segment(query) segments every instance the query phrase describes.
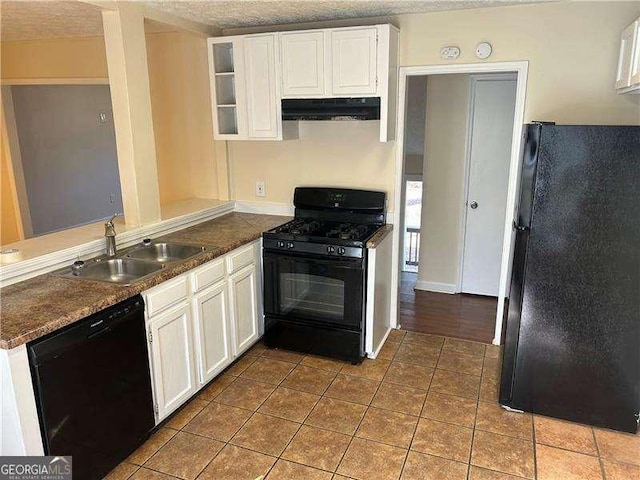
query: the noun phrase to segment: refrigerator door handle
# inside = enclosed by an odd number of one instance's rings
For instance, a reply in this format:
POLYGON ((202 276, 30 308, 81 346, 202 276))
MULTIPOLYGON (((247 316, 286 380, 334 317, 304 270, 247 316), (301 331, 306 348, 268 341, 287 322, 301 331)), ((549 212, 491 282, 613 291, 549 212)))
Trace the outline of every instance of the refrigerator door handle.
POLYGON ((514 221, 513 220, 512 226, 514 230, 522 232, 531 230, 530 229, 530 227, 526 226, 519 225, 514 221))

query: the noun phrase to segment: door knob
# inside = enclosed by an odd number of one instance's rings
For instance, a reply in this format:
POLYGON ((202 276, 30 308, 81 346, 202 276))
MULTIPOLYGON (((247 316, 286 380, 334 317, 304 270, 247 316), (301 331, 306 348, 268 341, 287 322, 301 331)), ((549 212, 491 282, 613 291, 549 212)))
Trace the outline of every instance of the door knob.
POLYGON ((478 203, 476 201, 472 201, 470 204, 470 208, 473 209, 477 209, 478 207, 478 203))

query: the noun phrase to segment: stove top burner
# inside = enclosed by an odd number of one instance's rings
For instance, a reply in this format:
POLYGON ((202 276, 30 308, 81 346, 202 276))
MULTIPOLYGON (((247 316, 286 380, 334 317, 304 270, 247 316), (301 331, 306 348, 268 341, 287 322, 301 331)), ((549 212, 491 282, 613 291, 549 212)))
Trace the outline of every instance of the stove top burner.
POLYGON ((381 225, 350 223, 326 222, 317 220, 301 219, 295 219, 290 222, 282 226, 275 229, 272 233, 300 237, 314 237, 322 239, 332 239, 345 240, 357 242, 363 242, 378 229, 381 225))

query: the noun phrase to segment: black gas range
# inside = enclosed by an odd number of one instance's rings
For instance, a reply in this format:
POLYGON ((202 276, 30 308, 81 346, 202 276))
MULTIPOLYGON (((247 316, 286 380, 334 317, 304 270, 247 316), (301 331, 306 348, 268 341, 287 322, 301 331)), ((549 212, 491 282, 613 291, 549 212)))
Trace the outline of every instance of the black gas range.
POLYGON ((385 223, 385 193, 381 192, 336 188, 298 187, 294 194, 295 219, 263 234, 265 334, 265 344, 269 347, 282 348, 358 362, 364 357, 367 255, 366 243, 385 223))

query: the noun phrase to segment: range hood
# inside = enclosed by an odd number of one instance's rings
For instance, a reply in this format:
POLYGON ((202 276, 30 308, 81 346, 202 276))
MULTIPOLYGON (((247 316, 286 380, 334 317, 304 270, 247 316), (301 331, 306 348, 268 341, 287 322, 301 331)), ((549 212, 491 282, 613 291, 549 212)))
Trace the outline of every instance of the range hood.
POLYGON ((380 120, 380 97, 365 97, 363 98, 333 98, 311 99, 282 99, 282 119, 286 121, 295 120, 380 120))

